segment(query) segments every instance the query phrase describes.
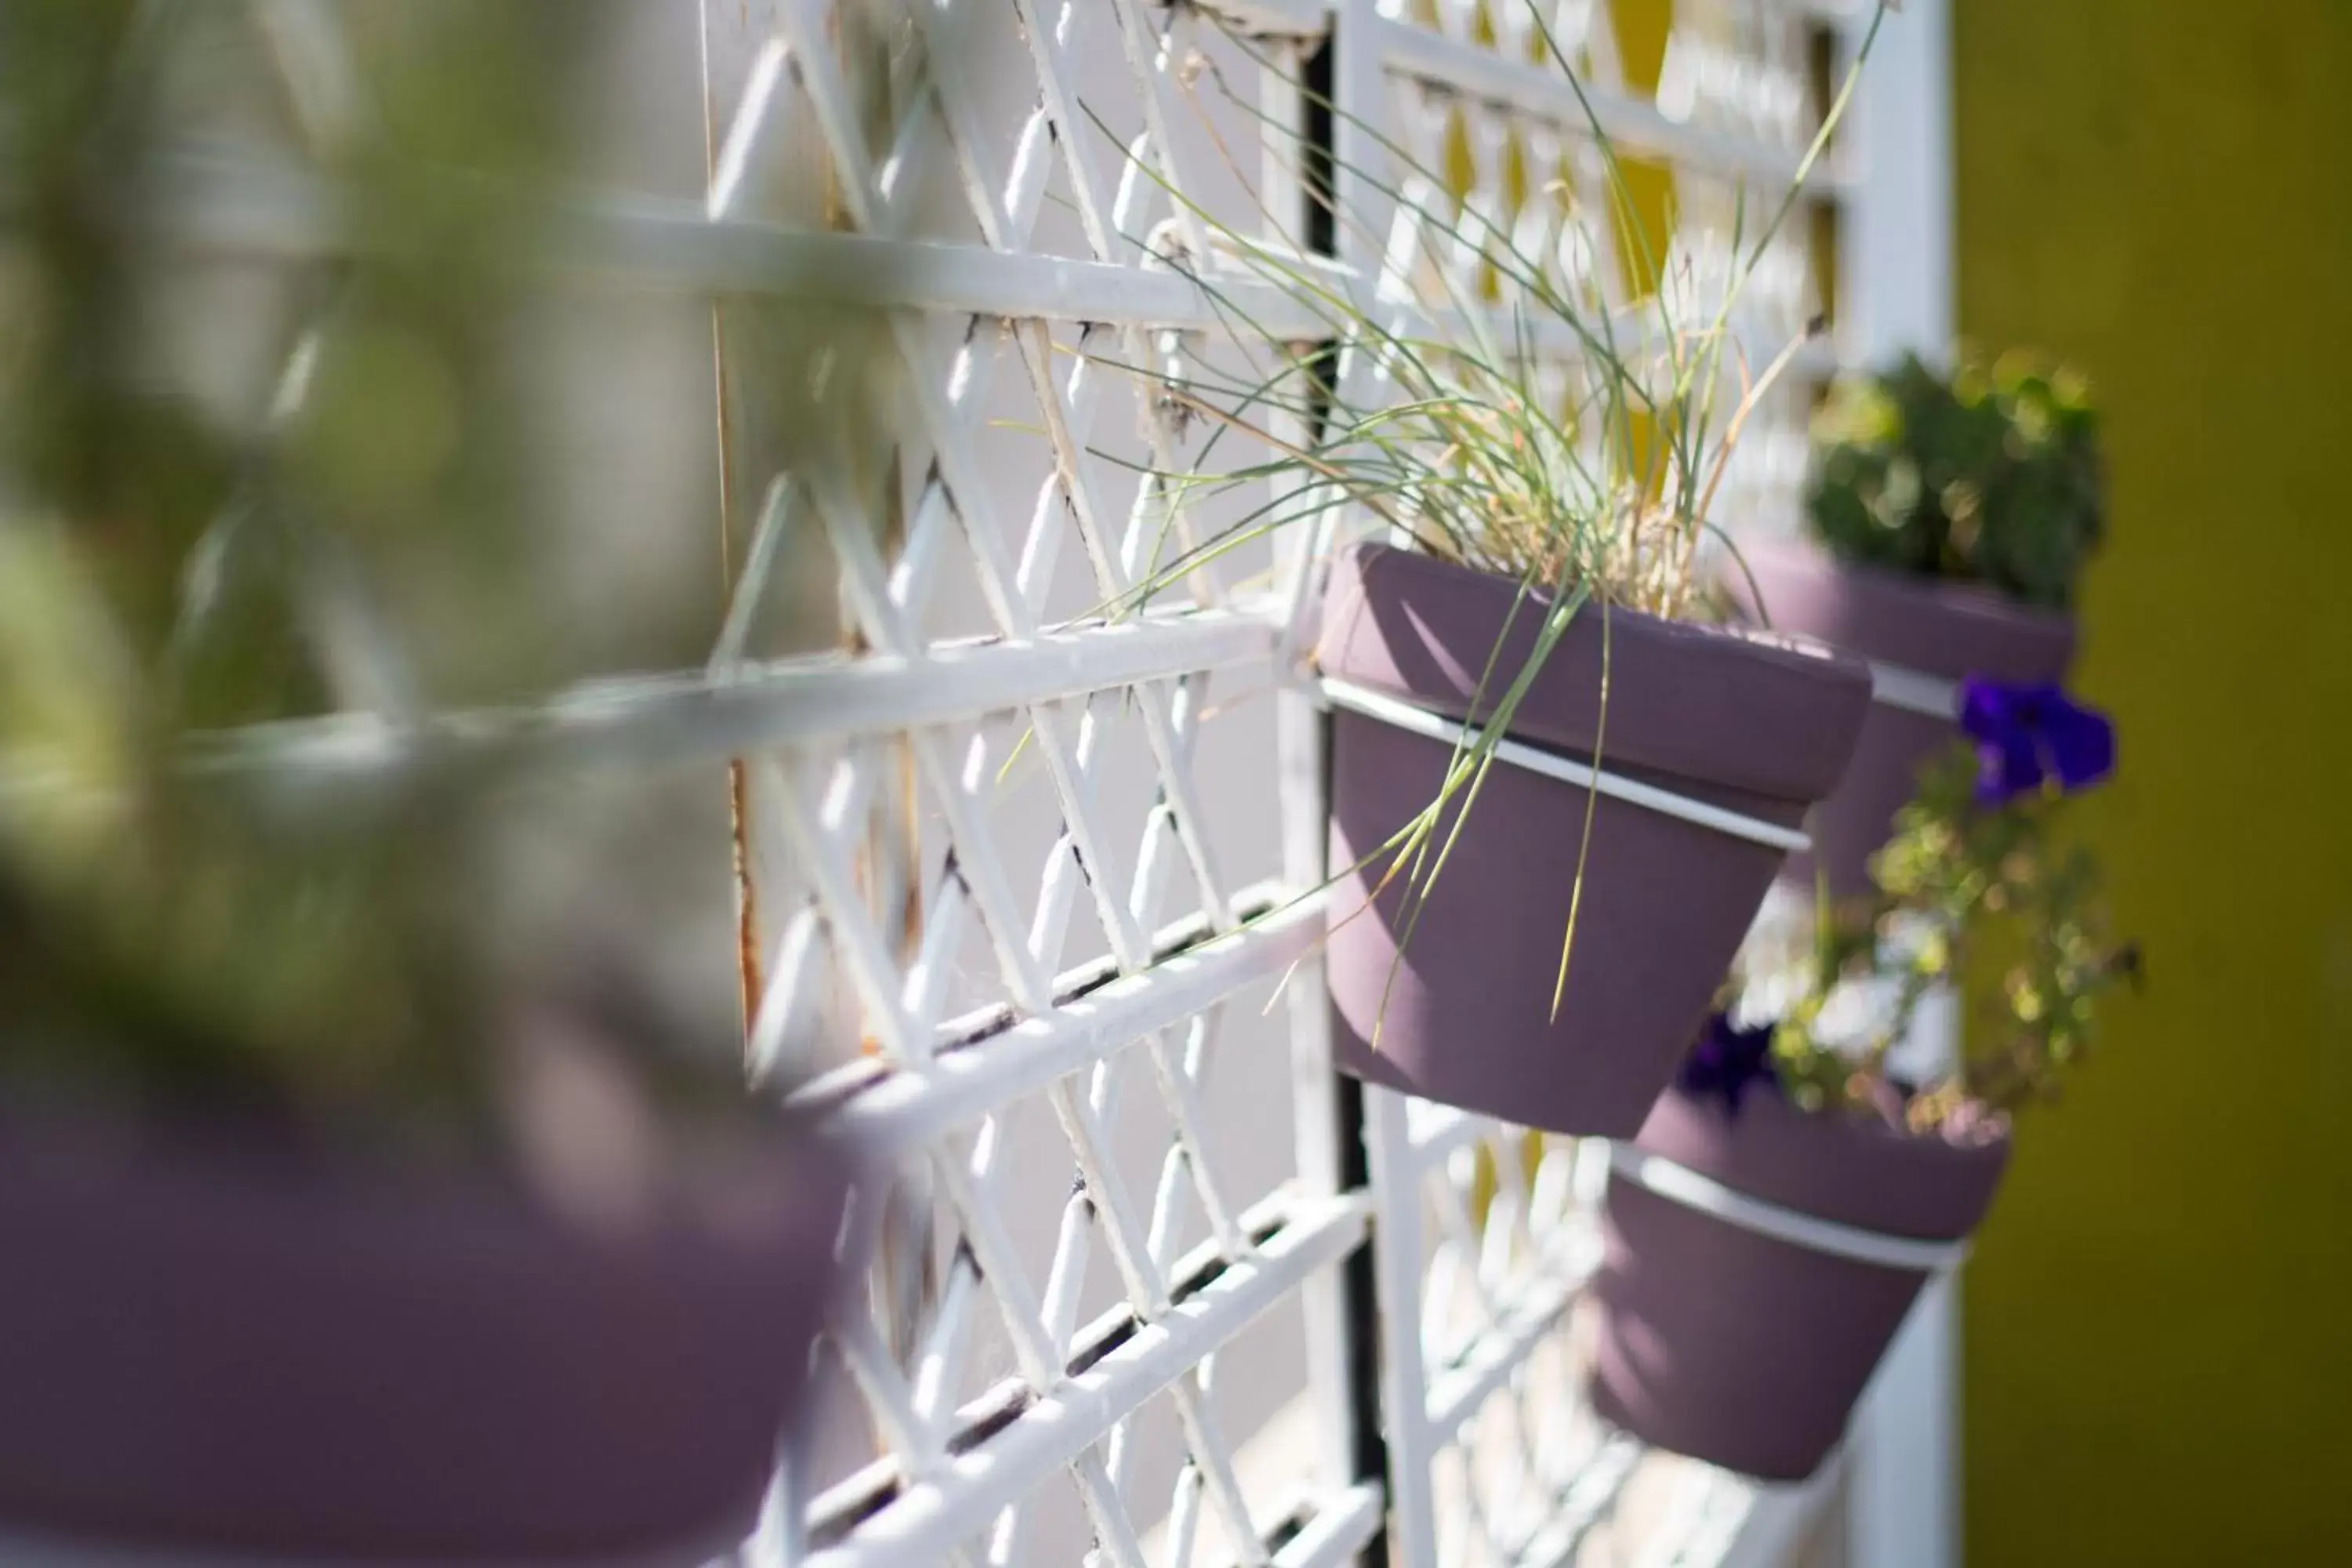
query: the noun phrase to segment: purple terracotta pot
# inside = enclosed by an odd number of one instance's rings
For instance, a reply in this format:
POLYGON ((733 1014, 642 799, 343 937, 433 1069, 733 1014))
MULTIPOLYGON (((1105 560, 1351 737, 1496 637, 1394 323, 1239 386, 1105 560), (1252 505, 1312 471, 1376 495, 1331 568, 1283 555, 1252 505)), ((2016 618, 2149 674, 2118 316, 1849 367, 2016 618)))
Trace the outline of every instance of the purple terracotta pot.
MULTIPOLYGON (((1740 552, 1748 571, 1727 560, 1722 567, 1724 584, 1748 616, 1775 629, 1819 639, 1874 662, 1954 683, 1972 674, 2009 682, 2056 681, 2064 676, 2074 653, 2075 632, 2072 618, 2023 606, 1980 586, 1916 579, 1836 563, 1808 544, 1744 542, 1740 552)), ((1810 888, 1818 864, 1836 897, 1869 892, 1868 859, 1892 835, 1895 815, 1914 796, 1921 767, 1958 737, 1953 722, 1880 700, 1874 701, 1844 779, 1811 818, 1814 854, 1790 858, 1786 875, 1810 888)))
MULTIPOLYGON (((1868 1379, 1927 1277, 1927 1273, 1825 1254, 1747 1230, 1612 1175, 1605 1200, 1605 1258, 1593 1289, 1600 1327, 1590 1377, 1592 1405, 1604 1419, 1657 1447, 1769 1480, 1810 1477, 1840 1440, 1868 1379)), ((1992 1202, 2009 1157, 2008 1136, 1971 1145, 1904 1133, 1873 1119, 1801 1112, 1773 1093, 1749 1094, 1737 1115, 1675 1089, 1661 1098, 1636 1140, 1637 1149, 1664 1157, 1756 1199, 1854 1227, 1916 1240, 1953 1241, 1971 1234, 1992 1202)))
POLYGON ((194 1555, 335 1563, 693 1560, 740 1539, 751 1524, 799 1393, 831 1286, 845 1185, 842 1159, 799 1138, 675 1180, 640 1220, 595 1228, 567 1222, 517 1186, 478 1173, 362 1171, 286 1147, 184 1127, 156 1131, 34 1113, 0 1127, 0 1529, 29 1539, 194 1555))
MULTIPOLYGON (((1361 1078, 1550 1131, 1622 1137, 1635 1131, 1692 1040, 1783 856, 1780 849, 1602 795, 1594 815, 1570 969, 1557 1016, 1551 1008, 1590 798, 1586 789, 1501 763, 1492 767, 1443 873, 1427 885, 1408 942, 1406 879, 1356 866, 1436 798, 1451 752, 1448 744, 1341 710, 1333 716, 1330 850, 1333 871, 1328 966, 1339 1065, 1361 1078)), ((1791 826, 1838 779, 1868 704, 1867 673, 1860 662, 1812 644, 1668 621, 1618 609, 1607 616, 1609 677, 1602 768, 1766 821, 1791 826)), ((1318 656, 1326 674, 1453 718, 1465 718, 1499 637, 1498 689, 1531 655, 1541 608, 1527 603, 1512 616, 1516 583, 1417 553, 1376 546, 1353 551, 1336 564, 1318 656)), ((1595 607, 1575 616, 1514 715, 1513 739, 1585 762, 1602 718, 1603 615, 1595 607)))

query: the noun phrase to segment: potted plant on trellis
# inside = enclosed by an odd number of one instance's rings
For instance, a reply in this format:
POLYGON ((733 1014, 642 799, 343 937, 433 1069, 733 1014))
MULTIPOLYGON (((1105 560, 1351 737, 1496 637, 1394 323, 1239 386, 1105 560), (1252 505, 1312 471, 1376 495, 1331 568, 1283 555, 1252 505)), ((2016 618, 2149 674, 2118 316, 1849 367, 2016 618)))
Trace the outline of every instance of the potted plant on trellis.
MULTIPOLYGON (((1332 700, 1329 928, 1326 961, 1342 1066, 1392 1088, 1556 1131, 1624 1137, 1640 1126, 1758 910, 1808 809, 1838 780, 1864 714, 1867 679, 1857 663, 1801 641, 1739 633, 1681 618, 1680 587, 1612 581, 1599 560, 1575 564, 1509 553, 1367 543, 1347 551, 1334 566, 1316 658, 1332 700)), ((1629 544, 1649 531, 1626 500, 1629 544)))
POLYGON ((2018 683, 2053 683, 2064 678, 2077 641, 2071 612, 2084 564, 2102 536, 2105 503, 2095 416, 2081 376, 2020 352, 1990 363, 1967 358, 1948 376, 1909 355, 1885 374, 1842 383, 1819 413, 1804 542, 1745 542, 1720 572, 1726 590, 1755 622, 1817 637, 1871 661, 1874 701, 1844 780, 1811 819, 1812 855, 1790 859, 1790 875, 1810 883, 1816 869, 1834 898, 1868 891, 1867 858, 1887 838, 1895 813, 1916 788, 1920 768, 1951 741, 1961 682, 1969 676, 2018 683))
POLYGON ((2114 738, 2106 720, 2049 689, 1969 681, 1961 718, 1968 739, 1933 766, 1874 864, 1874 895, 1825 909, 1795 953, 1751 949, 1729 1010, 1716 1016, 1634 1140, 1615 1149, 1604 1205, 1605 1256, 1592 1290, 1599 1329, 1589 1375, 1591 1402, 1603 1418, 1656 1446, 1769 1479, 1809 1477, 1842 1437, 1856 1401, 1914 1300, 1933 1272, 1956 1265, 1995 1196, 2010 1154, 2011 1116, 2029 1102, 2053 1097, 2092 1043, 2100 996, 2136 968, 2136 952, 2110 937, 2095 861, 2059 826, 2071 797, 2112 772, 2114 738), (1956 987, 1968 998, 1957 1061, 1929 1082, 1906 1081, 1897 1058, 1923 1005, 1956 987))
POLYGON ((686 1050, 694 1033, 572 919, 513 922, 517 818, 561 817, 572 797, 421 716, 450 690, 505 692, 580 643, 578 618, 529 563, 519 521, 531 508, 503 352, 512 322, 500 205, 463 198, 469 179, 514 195, 541 171, 562 7, 393 8, 355 65, 380 118, 328 153, 358 226, 285 297, 235 293, 198 321, 142 225, 169 174, 165 122, 192 83, 173 27, 238 23, 112 0, 63 0, 0 9, 0 1536, 26 1544, 246 1560, 605 1562, 718 1552, 740 1538, 763 1494, 837 1264, 845 1162, 746 1097, 733 1050, 686 1050), (193 331, 208 351, 275 341, 285 364, 259 417, 164 350, 193 331), (469 174, 426 173, 419 149, 469 174))
MULTIPOLYGON (((1734 225, 1723 296, 1691 310, 1688 278, 1663 278, 1636 320, 1611 305, 1597 266, 1572 279, 1495 224, 1431 212, 1424 195, 1448 181, 1367 126, 1407 172, 1396 189, 1376 170, 1342 170, 1443 232, 1407 258, 1385 234, 1365 237, 1388 271, 1361 300, 1247 236, 1221 235, 1227 247, 1327 314, 1340 349, 1247 386, 1205 370, 1168 386, 1189 407, 1270 443, 1277 457, 1241 477, 1296 480, 1250 526, 1261 531, 1352 500, 1378 520, 1385 537, 1344 549, 1328 571, 1312 658, 1332 710, 1327 973, 1342 1069, 1412 1093, 1558 1132, 1630 1136, 1665 1085, 1813 805, 1841 778, 1867 708, 1867 670, 1814 640, 1717 623, 1700 564, 1717 493, 1744 423, 1801 352, 1795 342, 1761 366, 1747 362, 1734 317, 1739 292, 1833 131, 1853 83, 1849 75, 1779 211, 1752 233, 1734 225), (1254 420, 1272 407, 1317 433, 1311 451, 1284 446, 1254 420), (1454 324, 1449 334, 1399 315, 1394 300, 1411 291, 1454 324), (1354 361, 1377 368, 1380 395, 1357 404, 1354 380, 1325 372, 1354 361), (1540 362, 1547 353, 1579 368, 1556 377, 1540 362)), ((1624 243, 1654 256, 1606 131, 1587 116, 1624 243)), ((1526 26, 1577 91, 1574 66, 1532 5, 1526 26)), ((1858 73, 1885 13, 1879 6, 1856 54, 1858 73)), ((1584 235, 1589 255, 1613 256, 1607 235, 1584 235)))

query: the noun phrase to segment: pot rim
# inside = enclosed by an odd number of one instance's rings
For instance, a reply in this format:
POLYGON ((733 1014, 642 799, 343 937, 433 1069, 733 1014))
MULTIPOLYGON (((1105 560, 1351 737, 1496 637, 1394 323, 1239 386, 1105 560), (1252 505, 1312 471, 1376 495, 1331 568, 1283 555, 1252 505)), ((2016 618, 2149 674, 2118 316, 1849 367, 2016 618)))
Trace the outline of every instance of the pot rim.
MULTIPOLYGON (((2074 613, 2026 604, 1980 581, 1918 575, 1843 560, 1807 538, 1772 538, 1739 540, 1718 562, 1715 574, 1744 613, 1752 615, 1769 588, 1762 580, 1769 572, 1840 583, 1855 611, 1854 625, 1840 628, 1839 642, 1868 659, 1952 680, 1984 672, 2018 679, 2024 672, 1962 668, 1993 661, 1952 654, 1953 647, 1979 653, 1993 641, 2023 645, 2001 664, 2048 666, 2053 679, 2071 660, 2079 624, 2074 613)), ((1778 625, 1787 621, 1765 603, 1762 611, 1778 625)))
MULTIPOLYGON (((1603 606, 1606 617, 1578 616, 1537 674, 1506 732, 1510 738, 1586 760, 1598 752, 1603 768, 1675 778, 1801 809, 1835 788, 1870 703, 1870 677, 1865 661, 1811 637, 1667 618, 1623 606, 1603 606), (1757 746, 1758 714, 1768 710, 1785 745, 1757 746), (1641 688, 1637 700, 1600 695, 1607 689, 1641 688)), ((1343 552, 1334 570, 1315 662, 1323 673, 1459 721, 1477 722, 1481 678, 1491 660, 1498 676, 1531 652, 1538 614, 1553 600, 1549 589, 1531 589, 1521 598, 1516 578, 1378 542, 1360 542, 1343 552)))
POLYGON ((1841 1108, 1811 1111, 1773 1092, 1749 1096, 1734 1115, 1715 1097, 1694 1095, 1674 1083, 1663 1092, 1633 1144, 1754 1200, 1848 1228, 1916 1241, 1960 1241, 1976 1230, 1994 1198, 2013 1148, 2013 1131, 2004 1123, 1982 1139, 1968 1142, 1895 1126, 1882 1118, 1841 1108))

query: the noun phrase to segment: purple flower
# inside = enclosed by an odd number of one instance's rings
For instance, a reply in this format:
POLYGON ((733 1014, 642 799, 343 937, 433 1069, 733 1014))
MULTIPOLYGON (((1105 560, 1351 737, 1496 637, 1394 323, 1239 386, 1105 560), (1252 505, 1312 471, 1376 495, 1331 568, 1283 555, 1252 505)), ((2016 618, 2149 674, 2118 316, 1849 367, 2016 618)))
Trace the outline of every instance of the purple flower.
POLYGON ((1772 1025, 1740 1029, 1733 1025, 1726 1013, 1711 1016, 1681 1070, 1678 1080, 1683 1090, 1695 1098, 1720 1095, 1729 1113, 1736 1115, 1748 1089, 1759 1085, 1774 1093, 1781 1088, 1771 1061, 1772 1025))
POLYGON ((1980 769, 1976 798, 1983 805, 1996 805, 2044 790, 2053 779, 2063 792, 2079 790, 2104 780, 2115 771, 2116 743, 2113 724, 2103 713, 2070 700, 2055 683, 2012 685, 1970 676, 1963 684, 1960 726, 1978 746, 1980 769))

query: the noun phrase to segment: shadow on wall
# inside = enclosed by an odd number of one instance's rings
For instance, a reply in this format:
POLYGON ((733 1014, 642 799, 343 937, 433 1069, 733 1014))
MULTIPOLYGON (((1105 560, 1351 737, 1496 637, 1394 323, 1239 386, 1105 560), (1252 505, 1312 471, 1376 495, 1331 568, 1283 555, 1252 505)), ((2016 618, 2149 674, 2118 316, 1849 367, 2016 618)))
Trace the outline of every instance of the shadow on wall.
POLYGON ((2352 542, 2341 520, 2352 262, 2352 6, 2319 0, 2218 6, 2171 0, 1971 0, 1954 7, 1960 321, 1977 343, 2041 345, 2084 366, 2101 395, 2113 465, 2112 538, 2089 583, 2082 687, 2119 721, 2119 781, 2084 812, 2114 875, 2119 925, 2144 938, 2152 980, 2145 999, 2122 1001, 2066 1114, 2026 1128, 2009 1195, 1986 1231, 1966 1295, 1968 1542, 1977 1564, 2176 1563, 2352 1557, 2352 1521, 2338 1495, 2352 1452, 2352 1352, 2339 1324, 2352 1262, 2352 826, 2341 808, 2352 751, 2352 630, 2342 604, 2352 542))

